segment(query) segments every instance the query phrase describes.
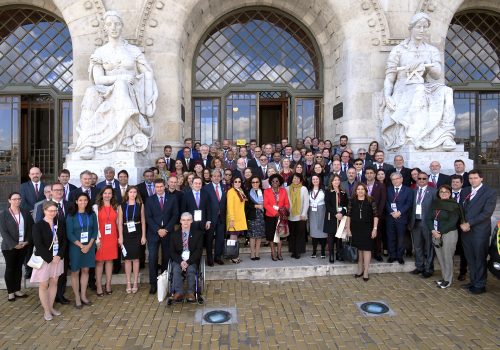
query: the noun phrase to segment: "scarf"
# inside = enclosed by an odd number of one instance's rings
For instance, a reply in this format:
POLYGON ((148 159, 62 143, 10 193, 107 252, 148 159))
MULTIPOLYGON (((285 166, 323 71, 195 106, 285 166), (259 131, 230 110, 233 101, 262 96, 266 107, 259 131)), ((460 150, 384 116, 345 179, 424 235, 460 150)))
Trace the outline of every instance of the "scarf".
POLYGON ((300 195, 302 186, 302 184, 291 184, 290 187, 290 192, 292 211, 292 216, 296 216, 300 215, 302 209, 301 206, 301 199, 300 195))
POLYGON ((263 204, 263 199, 262 190, 260 189, 256 190, 258 191, 258 193, 257 195, 254 189, 252 189, 249 191, 251 200, 256 204, 261 205, 263 204))
POLYGON ((241 202, 247 201, 247 198, 242 189, 240 188, 237 189, 233 187, 233 190, 235 190, 241 202))

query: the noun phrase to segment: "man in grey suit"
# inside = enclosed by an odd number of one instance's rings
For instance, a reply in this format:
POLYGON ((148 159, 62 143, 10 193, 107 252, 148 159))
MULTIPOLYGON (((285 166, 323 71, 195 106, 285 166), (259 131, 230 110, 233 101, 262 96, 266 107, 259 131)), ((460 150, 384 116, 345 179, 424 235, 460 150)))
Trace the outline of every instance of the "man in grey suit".
POLYGON ((470 283, 463 286, 472 294, 481 294, 486 292, 487 266, 487 259, 491 233, 491 217, 495 209, 496 203, 496 191, 482 183, 483 179, 480 170, 474 169, 469 172, 469 181, 471 185, 471 192, 464 201, 463 206, 464 210, 465 222, 459 226, 463 230, 462 242, 465 255, 469 266, 470 278, 470 283))
POLYGON ((409 225, 412 235, 413 244, 415 252, 415 268, 411 273, 416 275, 421 274, 423 278, 428 278, 432 276, 434 269, 433 258, 434 260, 434 247, 432 241, 432 235, 427 227, 426 222, 432 202, 436 197, 436 189, 428 186, 428 175, 424 172, 419 172, 417 179, 417 186, 414 190, 413 207, 411 214, 410 225, 409 225))
POLYGON ((347 170, 347 180, 341 182, 341 187, 347 194, 349 198, 351 198, 356 188, 358 183, 356 180, 356 170, 352 167, 347 170))

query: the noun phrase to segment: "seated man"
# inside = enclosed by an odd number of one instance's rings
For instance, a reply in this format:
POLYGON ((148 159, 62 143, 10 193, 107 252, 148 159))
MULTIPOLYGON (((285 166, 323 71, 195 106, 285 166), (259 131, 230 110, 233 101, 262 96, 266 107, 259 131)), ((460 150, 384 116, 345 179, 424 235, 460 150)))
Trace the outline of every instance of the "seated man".
POLYGON ((191 226, 193 219, 192 215, 188 212, 184 212, 180 219, 181 227, 179 231, 174 232, 171 238, 170 253, 172 261, 174 301, 179 302, 183 300, 185 294, 188 302, 196 302, 194 294, 196 286, 196 275, 202 254, 203 242, 203 234, 198 230, 191 226), (187 293, 184 293, 182 272, 187 274, 188 287, 187 293))

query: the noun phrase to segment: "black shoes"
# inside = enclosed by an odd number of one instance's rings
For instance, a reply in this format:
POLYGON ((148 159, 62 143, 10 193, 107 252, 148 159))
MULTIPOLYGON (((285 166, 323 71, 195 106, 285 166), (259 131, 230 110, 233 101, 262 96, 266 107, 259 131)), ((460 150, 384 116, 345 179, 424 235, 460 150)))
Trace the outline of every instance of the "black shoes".
POLYGON ((438 283, 438 288, 445 289, 451 286, 451 283, 448 281, 443 281, 445 280, 439 282, 441 283, 438 283))
POLYGON ((409 273, 416 275, 423 273, 422 272, 422 271, 418 269, 415 269, 409 273))
POLYGON ((390 263, 392 263, 396 261, 396 259, 391 257, 389 258, 388 258, 387 262, 390 263))
POLYGON ((359 274, 355 274, 354 277, 357 278, 362 277, 363 276, 363 272, 359 274))
POLYGON ((469 293, 476 295, 482 294, 487 292, 486 291, 485 287, 480 287, 482 288, 472 286, 468 288, 469 293))
POLYGON ((384 261, 383 260, 382 256, 378 255, 375 255, 374 258, 376 261, 380 262, 384 261))
POLYGON ((464 281, 465 279, 465 274, 459 274, 457 280, 460 281, 464 281))
POLYGON ((219 258, 215 258, 214 261, 216 264, 220 265, 224 265, 224 261, 223 260, 219 258))
POLYGON ((334 261, 334 256, 332 253, 329 257, 329 263, 332 263, 333 265, 334 261))
POLYGON ((400 265, 404 265, 405 263, 404 259, 403 258, 399 258, 398 261, 398 262, 400 265))
POLYGON ((150 294, 152 295, 157 293, 157 286, 155 285, 151 285, 149 293, 150 294))
POLYGON ((422 275, 423 278, 430 278, 433 274, 430 272, 423 272, 422 275))
POLYGON ((55 302, 59 303, 63 305, 66 305, 70 303, 70 301, 66 298, 63 296, 59 297, 56 297, 55 302))
POLYGON ((464 289, 468 289, 472 287, 473 285, 471 283, 468 283, 461 285, 461 288, 464 289))

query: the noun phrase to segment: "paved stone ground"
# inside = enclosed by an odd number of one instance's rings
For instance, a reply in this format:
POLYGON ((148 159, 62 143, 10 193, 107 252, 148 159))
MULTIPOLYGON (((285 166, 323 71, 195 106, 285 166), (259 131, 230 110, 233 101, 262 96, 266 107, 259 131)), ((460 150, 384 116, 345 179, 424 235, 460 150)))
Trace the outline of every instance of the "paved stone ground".
POLYGON ((156 298, 148 295, 148 289, 144 285, 136 295, 126 295, 123 286, 114 286, 113 295, 100 298, 90 295, 94 305, 78 311, 71 306, 60 306, 61 315, 50 322, 43 321, 43 313, 38 301, 36 289, 29 289, 29 298, 8 302, 6 292, 1 291, 0 314, 0 349, 198 349, 449 349, 453 348, 498 349, 500 345, 498 326, 500 318, 500 282, 489 276, 488 293, 478 296, 471 296, 456 283, 450 289, 442 290, 435 287, 437 275, 427 280, 405 273, 373 274, 368 282, 348 276, 315 277, 289 281, 244 281, 228 280, 207 282, 206 307, 236 307, 238 315, 238 323, 230 325, 201 325, 195 321, 195 312, 204 306, 184 304, 167 307, 165 303, 159 304, 156 298), (365 317, 358 312, 355 302, 383 300, 394 310, 395 316, 365 317))

